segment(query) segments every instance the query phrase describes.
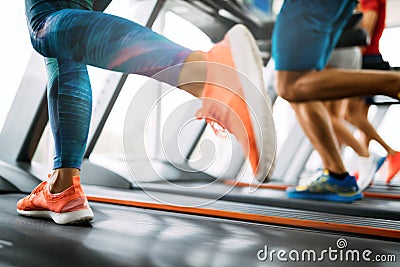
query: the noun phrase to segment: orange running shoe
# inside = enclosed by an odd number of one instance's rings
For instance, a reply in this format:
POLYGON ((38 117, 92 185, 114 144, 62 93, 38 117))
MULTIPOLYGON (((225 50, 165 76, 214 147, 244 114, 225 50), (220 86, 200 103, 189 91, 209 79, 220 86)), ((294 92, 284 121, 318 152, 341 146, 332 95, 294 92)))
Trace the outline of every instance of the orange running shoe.
POLYGON ((262 60, 258 47, 249 30, 244 25, 236 25, 227 32, 223 41, 217 43, 209 52, 204 53, 207 63, 207 79, 202 93, 203 107, 197 111, 196 116, 200 118, 205 118, 216 132, 215 122, 236 136, 249 160, 255 177, 259 182, 265 182, 270 178, 274 166, 276 147, 276 137, 270 102, 267 96, 263 79, 262 60))
POLYGON ((393 155, 388 155, 386 159, 386 160, 388 163, 388 173, 386 181, 387 184, 389 184, 394 177, 400 170, 400 152, 397 152, 393 155))
POLYGON ((93 213, 89 205, 86 197, 80 184, 80 177, 76 175, 73 179, 73 185, 60 193, 54 194, 50 193, 48 181, 44 181, 35 188, 30 195, 23 198, 17 204, 17 211, 20 215, 42 218, 50 218, 58 224, 78 223, 87 222, 93 219, 93 213))

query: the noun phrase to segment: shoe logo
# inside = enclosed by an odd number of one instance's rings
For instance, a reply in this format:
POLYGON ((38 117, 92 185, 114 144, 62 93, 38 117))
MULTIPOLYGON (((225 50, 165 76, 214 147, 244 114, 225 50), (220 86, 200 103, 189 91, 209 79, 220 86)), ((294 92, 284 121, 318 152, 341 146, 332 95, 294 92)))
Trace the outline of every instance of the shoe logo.
POLYGON ((315 181, 310 184, 307 189, 303 189, 303 190, 307 190, 311 192, 318 193, 330 192, 333 193, 353 193, 357 191, 353 185, 352 187, 344 186, 332 183, 329 182, 329 177, 324 175, 323 175, 315 181))

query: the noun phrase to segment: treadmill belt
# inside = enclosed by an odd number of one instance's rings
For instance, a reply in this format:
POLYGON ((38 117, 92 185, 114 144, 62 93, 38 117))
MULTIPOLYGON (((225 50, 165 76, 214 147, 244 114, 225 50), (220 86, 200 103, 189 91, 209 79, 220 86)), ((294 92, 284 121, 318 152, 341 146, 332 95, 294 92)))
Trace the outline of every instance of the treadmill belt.
POLYGON ((288 198, 282 188, 276 187, 276 189, 260 188, 257 190, 244 184, 241 186, 235 186, 228 184, 223 184, 215 183, 207 185, 202 188, 200 183, 195 183, 179 183, 169 184, 153 183, 141 184, 141 188, 148 193, 155 192, 162 192, 171 194, 200 197, 214 199, 221 199, 227 201, 242 203, 247 203, 251 205, 258 205, 307 211, 314 212, 332 213, 340 215, 357 216, 365 218, 392 220, 400 221, 400 201, 391 199, 366 198, 362 200, 351 203, 338 203, 326 201, 320 201, 300 199, 294 199, 288 198))
MULTIPOLYGON (((400 187, 396 184, 388 186, 388 185, 382 183, 378 183, 374 182, 376 183, 372 185, 363 192, 365 198, 382 198, 396 200, 400 200, 400 187)), ((240 187, 257 187, 261 189, 270 189, 281 190, 283 191, 292 186, 297 186, 295 185, 288 185, 280 183, 268 183, 260 185, 254 185, 247 183, 238 182, 229 180, 223 182, 227 185, 234 185, 240 187)))
MULTIPOLYGON (((122 205, 182 213, 245 221, 309 229, 339 232, 372 236, 383 238, 400 239, 400 229, 399 220, 381 219, 380 218, 335 214, 330 213, 332 207, 326 206, 324 207, 319 204, 323 209, 323 211, 311 211, 294 208, 277 207, 251 202, 226 201, 226 197, 219 200, 199 197, 157 192, 128 190, 118 189, 119 190, 102 187, 85 185, 85 190, 90 201, 94 201, 122 205)), ((300 205, 306 203, 297 200, 300 205)), ((264 201, 264 197, 259 199, 264 201)))
MULTIPOLYGON (((27 218, 16 214, 15 208, 16 202, 24 195, 18 194, 0 194, 0 266, 55 266, 59 267, 68 266, 175 266, 281 266, 282 262, 276 258, 259 261, 256 253, 267 246, 269 250, 303 251, 312 249, 318 253, 330 247, 337 249, 338 239, 344 239, 349 249, 362 251, 368 248, 375 255, 396 255, 400 250, 400 244, 394 242, 282 227, 227 220, 197 216, 98 203, 91 203, 96 219, 90 224, 79 226, 61 226, 47 220, 27 218)), ((296 261, 296 266, 322 266, 338 266, 338 260, 332 261, 325 256, 320 262, 296 261)), ((353 262, 348 266, 365 266, 365 262, 353 262)), ((397 266, 394 262, 384 266, 397 266)))

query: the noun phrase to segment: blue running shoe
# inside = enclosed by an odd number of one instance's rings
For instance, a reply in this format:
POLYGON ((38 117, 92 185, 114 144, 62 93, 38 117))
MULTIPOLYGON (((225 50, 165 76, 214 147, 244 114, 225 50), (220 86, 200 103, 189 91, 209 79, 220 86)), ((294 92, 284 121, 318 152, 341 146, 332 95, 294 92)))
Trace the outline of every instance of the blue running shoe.
POLYGON ((304 186, 291 187, 286 190, 288 198, 322 200, 338 202, 345 202, 347 203, 362 199, 364 195, 359 191, 356 180, 354 176, 349 175, 343 180, 339 180, 334 178, 330 175, 328 170, 324 170, 322 175, 314 181, 308 185, 304 186))

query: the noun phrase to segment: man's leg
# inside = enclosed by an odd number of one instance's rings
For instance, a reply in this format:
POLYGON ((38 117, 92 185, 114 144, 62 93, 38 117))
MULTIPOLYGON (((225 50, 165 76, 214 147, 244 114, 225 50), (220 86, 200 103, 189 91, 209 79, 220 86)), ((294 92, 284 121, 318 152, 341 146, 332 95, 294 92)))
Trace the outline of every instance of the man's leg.
POLYGON ((356 70, 328 69, 319 71, 277 71, 277 89, 278 95, 291 102, 300 102, 316 100, 331 100, 356 96, 379 95, 377 94, 386 95, 400 100, 400 74, 388 71, 356 70))
POLYGON ((340 1, 334 0, 319 1, 313 0, 300 0, 298 1, 285 1, 275 24, 272 42, 272 51, 277 72, 277 94, 291 102, 299 102, 317 100, 331 100, 356 96, 363 96, 381 94, 400 99, 400 73, 384 71, 325 69, 332 52, 347 22, 353 13, 357 1, 351 0, 344 0, 340 1))
POLYGON ((300 122, 315 148, 321 156, 325 170, 321 177, 306 186, 302 186, 288 189, 288 196, 298 198, 321 199, 325 200, 349 202, 362 198, 360 194, 354 177, 349 176, 340 157, 337 142, 327 110, 322 103, 317 104, 297 103, 303 101, 335 99, 339 98, 331 92, 326 92, 332 85, 322 84, 318 80, 312 87, 306 82, 309 77, 319 77, 325 71, 319 71, 324 69, 337 40, 347 21, 353 12, 355 1, 351 0, 339 1, 331 0, 323 1, 305 0, 303 1, 285 1, 275 25, 272 49, 277 75, 277 90, 278 94, 289 101, 292 105, 300 122), (319 95, 315 95, 316 91, 319 95))
POLYGON ((387 151, 388 155, 393 155, 397 152, 389 146, 382 138, 377 132, 370 122, 369 123, 367 115, 368 113, 368 106, 362 98, 352 98, 345 102, 345 111, 344 118, 359 129, 364 137, 363 141, 368 147, 371 140, 375 140, 387 151))
POLYGON ((297 198, 334 201, 341 202, 350 202, 361 199, 362 195, 359 191, 355 177, 349 175, 344 165, 341 157, 338 143, 335 135, 330 116, 324 104, 320 101, 311 101, 303 103, 290 103, 293 109, 299 122, 314 148, 319 154, 323 164, 324 170, 320 177, 306 186, 289 187, 287 190, 288 197, 297 198))
MULTIPOLYGON (((356 152, 358 156, 363 157, 368 157, 369 155, 368 146, 361 142, 355 138, 353 133, 345 126, 343 122, 344 112, 344 108, 349 99, 349 98, 345 99, 329 101, 324 101, 324 105, 326 106, 331 118, 334 131, 338 140, 340 145, 348 145, 356 152)), ((332 53, 330 58, 328 62, 328 68, 351 69, 356 70, 361 69, 362 61, 361 49, 358 47, 349 47, 347 48, 343 48, 335 49, 332 53)))
POLYGON ((302 103, 290 103, 302 128, 308 138, 316 151, 318 152, 321 157, 324 168, 338 174, 347 173, 341 159, 337 141, 334 134, 332 125, 329 114, 321 101, 313 101, 312 102, 302 103))
POLYGON ((304 103, 290 103, 293 109, 299 122, 314 148, 320 155, 324 169, 324 171, 318 179, 305 186, 290 187, 287 190, 288 197, 321 200, 325 200, 341 202, 350 202, 361 199, 362 195, 358 191, 358 187, 355 178, 349 175, 345 167, 341 158, 338 144, 329 113, 323 103, 319 101, 312 101, 304 103))
POLYGON ((386 183, 390 183, 393 178, 400 170, 400 152, 395 150, 385 142, 372 125, 368 120, 368 112, 369 106, 366 104, 364 99, 358 98, 352 98, 346 103, 345 112, 345 119, 357 127, 361 132, 363 142, 368 146, 371 140, 377 141, 388 153, 385 161, 383 164, 388 166, 388 173, 386 179, 386 183))
POLYGON ((343 100, 329 101, 324 101, 324 104, 328 111, 331 119, 334 132, 339 143, 339 149, 343 145, 348 145, 356 152, 358 156, 365 157, 369 157, 368 147, 363 143, 356 139, 351 131, 343 124, 342 108, 347 100, 347 99, 343 100))

